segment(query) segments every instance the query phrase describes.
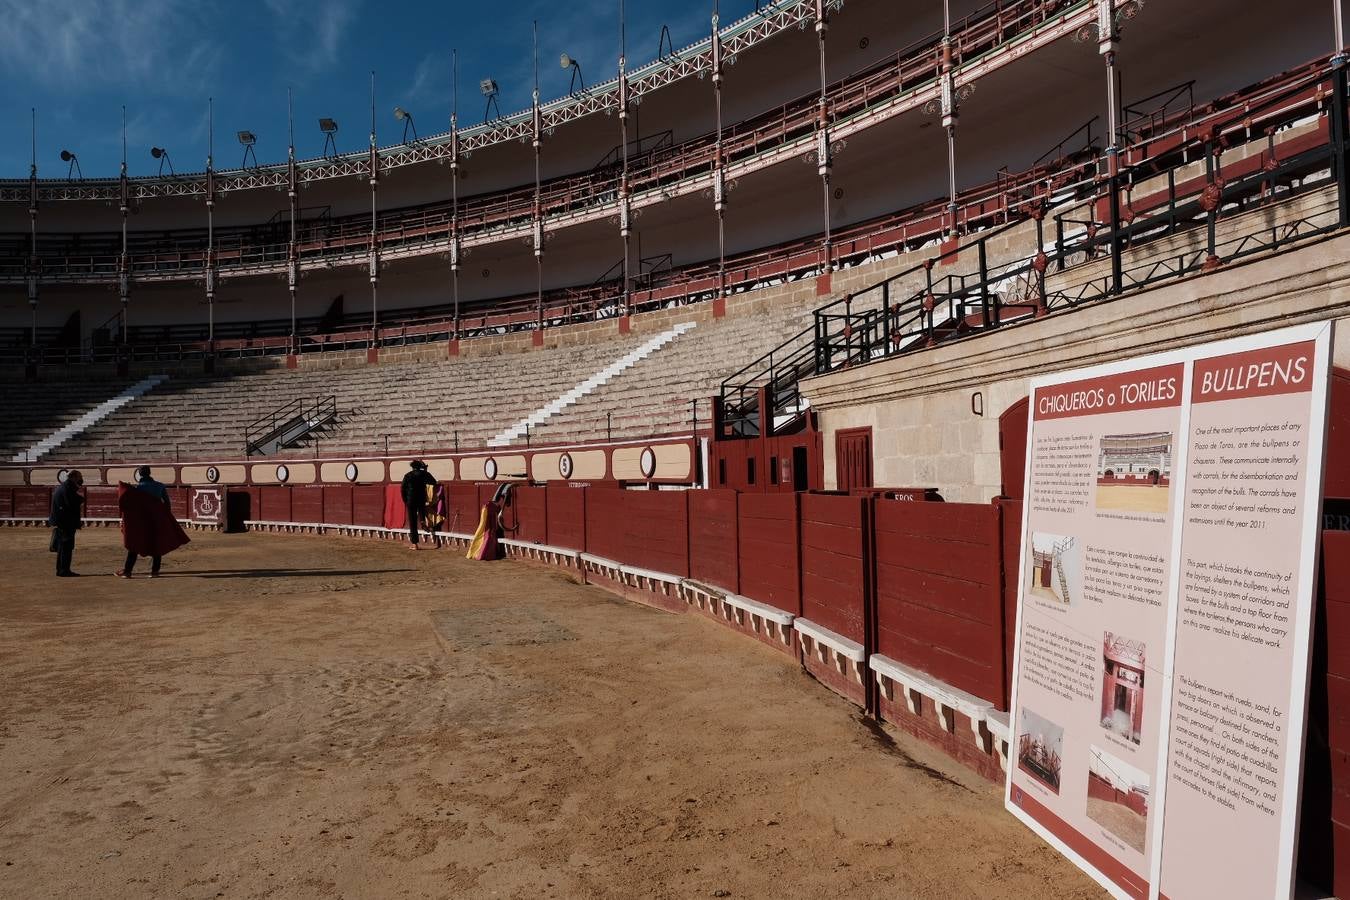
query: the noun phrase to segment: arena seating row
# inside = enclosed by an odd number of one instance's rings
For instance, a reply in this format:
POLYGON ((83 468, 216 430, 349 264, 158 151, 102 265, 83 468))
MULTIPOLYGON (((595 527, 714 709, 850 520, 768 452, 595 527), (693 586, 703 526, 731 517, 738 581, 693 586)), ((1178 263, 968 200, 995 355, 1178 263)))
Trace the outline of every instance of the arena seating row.
POLYGON ((56 430, 63 424, 77 418, 113 397, 129 385, 130 381, 106 381, 59 381, 8 389, 4 402, 4 414, 0 416, 0 459, 8 460, 56 430))
MULTIPOLYGON (((340 420, 306 447, 281 453, 290 456, 337 452, 374 453, 388 447, 411 449, 481 446, 504 427, 529 415, 649 339, 634 333, 580 346, 431 362, 386 364, 338 370, 285 370, 249 375, 175 377, 49 454, 48 461, 105 459, 132 461, 149 457, 232 458, 242 455, 246 425, 295 399, 336 397, 340 420)), ((810 311, 808 305, 702 323, 695 333, 675 339, 549 419, 529 437, 533 443, 629 438, 676 432, 691 428, 691 398, 707 398, 745 356, 764 352, 801 328, 810 311)), ((523 446, 524 436, 511 442, 523 446)))

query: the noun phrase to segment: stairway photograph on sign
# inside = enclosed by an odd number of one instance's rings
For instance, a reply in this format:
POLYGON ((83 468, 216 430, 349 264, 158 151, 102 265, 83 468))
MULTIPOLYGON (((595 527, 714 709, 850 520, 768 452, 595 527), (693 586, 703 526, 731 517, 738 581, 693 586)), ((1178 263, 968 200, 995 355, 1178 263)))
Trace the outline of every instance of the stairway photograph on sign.
POLYGON ((1013 690, 1015 745, 1006 785, 1007 808, 1119 898, 1287 898, 1292 892, 1308 678, 1330 357, 1330 325, 1320 324, 1280 330, 1033 380, 1027 446, 1013 690), (1054 778, 1048 778, 1047 722, 1054 723, 1054 778))

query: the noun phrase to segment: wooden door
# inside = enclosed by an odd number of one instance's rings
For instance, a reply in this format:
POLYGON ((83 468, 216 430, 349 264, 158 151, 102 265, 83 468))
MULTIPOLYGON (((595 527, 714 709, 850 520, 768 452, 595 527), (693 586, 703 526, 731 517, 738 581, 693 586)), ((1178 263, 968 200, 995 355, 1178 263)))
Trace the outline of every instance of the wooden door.
POLYGON ((872 431, 870 427, 839 430, 836 434, 836 485, 838 490, 845 491, 873 487, 872 454, 872 431))

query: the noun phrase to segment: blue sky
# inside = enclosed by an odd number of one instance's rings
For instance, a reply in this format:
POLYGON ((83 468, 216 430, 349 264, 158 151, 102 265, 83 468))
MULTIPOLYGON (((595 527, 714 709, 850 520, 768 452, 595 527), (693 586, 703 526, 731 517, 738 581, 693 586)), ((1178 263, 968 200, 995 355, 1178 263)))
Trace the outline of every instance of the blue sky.
MULTIPOLYGON (((30 107, 37 108, 37 158, 39 177, 64 177, 67 165, 58 158, 62 148, 76 152, 85 177, 116 177, 121 157, 121 106, 126 105, 129 174, 153 175, 159 167, 148 151, 154 145, 166 147, 177 172, 204 170, 207 147, 207 97, 215 100, 215 161, 218 168, 238 167, 243 157, 234 133, 246 129, 256 132, 258 161, 284 161, 287 143, 286 91, 293 88, 297 156, 319 156, 324 145, 316 120, 326 115, 339 121, 338 150, 346 152, 367 146, 370 117, 369 72, 377 71, 376 123, 381 146, 398 142, 403 130, 391 113, 396 104, 409 108, 422 135, 448 130, 451 49, 459 48, 461 125, 478 124, 484 115, 478 80, 491 76, 498 81, 503 114, 529 106, 532 75, 530 21, 538 19, 541 98, 546 101, 567 93, 569 74, 558 65, 563 51, 579 59, 587 84, 613 78, 618 64, 618 0, 520 0, 506 3, 355 0, 235 0, 0 0, 0 178, 27 177, 30 157, 30 107)), ((677 49, 707 35, 713 0, 627 0, 629 67, 654 59, 662 24, 668 25, 677 49)), ((754 0, 721 0, 723 25, 755 9, 754 0)))

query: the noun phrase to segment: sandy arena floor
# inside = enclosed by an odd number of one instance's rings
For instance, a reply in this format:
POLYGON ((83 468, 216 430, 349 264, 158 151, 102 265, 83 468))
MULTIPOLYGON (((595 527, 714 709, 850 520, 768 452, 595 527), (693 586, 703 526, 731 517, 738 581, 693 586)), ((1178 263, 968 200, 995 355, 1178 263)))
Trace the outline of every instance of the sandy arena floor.
POLYGON ((202 535, 165 562, 166 578, 120 581, 109 576, 122 556, 115 530, 83 531, 73 566, 87 577, 57 580, 43 530, 0 530, 0 562, 10 577, 0 599, 0 891, 3 897, 605 897, 1100 897, 1099 889, 1002 810, 1000 790, 937 752, 902 736, 873 732, 854 711, 773 651, 696 615, 676 616, 630 604, 550 570, 332 538, 202 535))

